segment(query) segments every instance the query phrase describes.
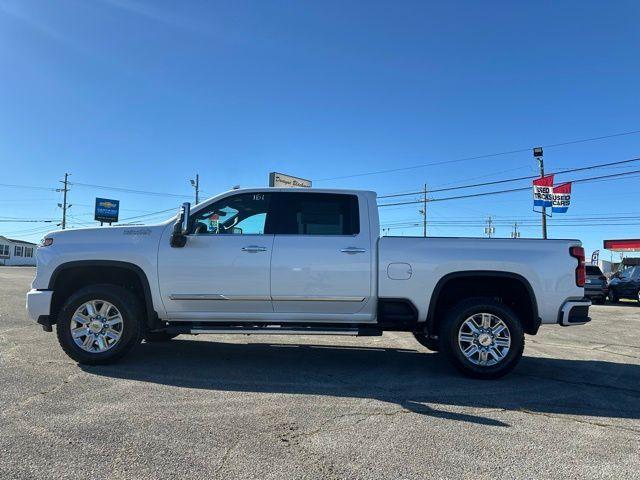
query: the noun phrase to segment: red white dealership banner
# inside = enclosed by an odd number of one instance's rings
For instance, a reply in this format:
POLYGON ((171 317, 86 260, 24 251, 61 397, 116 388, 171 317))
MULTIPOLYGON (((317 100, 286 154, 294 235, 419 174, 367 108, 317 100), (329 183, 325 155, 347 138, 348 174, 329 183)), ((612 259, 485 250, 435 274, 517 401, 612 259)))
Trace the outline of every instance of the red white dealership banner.
POLYGON ((566 213, 570 205, 571 195, 571 182, 570 182, 553 187, 553 197, 552 213, 566 213))
POLYGON ((550 175, 533 180, 533 193, 534 207, 552 207, 553 203, 553 195, 554 189, 553 187, 554 175, 550 175))

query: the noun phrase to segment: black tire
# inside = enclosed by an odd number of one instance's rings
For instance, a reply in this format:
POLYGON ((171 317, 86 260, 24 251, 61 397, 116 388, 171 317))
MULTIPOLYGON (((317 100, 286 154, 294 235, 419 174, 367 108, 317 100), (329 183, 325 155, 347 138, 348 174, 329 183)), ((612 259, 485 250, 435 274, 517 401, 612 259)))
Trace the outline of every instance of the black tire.
POLYGON ((613 304, 619 303, 619 298, 615 292, 614 290, 610 289, 608 295, 608 301, 613 304))
POLYGON ((470 298, 459 303, 449 311, 441 327, 439 338, 441 350, 455 367, 464 374, 470 377, 482 379, 495 379, 503 376, 510 372, 517 364, 522 356, 525 344, 523 328, 518 318, 512 310, 500 302, 487 298, 470 298), (500 319, 505 324, 509 331, 511 344, 508 351, 504 357, 494 365, 479 365, 474 363, 465 356, 458 341, 458 334, 463 323, 470 317, 480 313, 489 313, 500 319))
POLYGON ((605 302, 605 297, 596 297, 592 299, 592 303, 596 305, 603 305, 605 302))
POLYGON ((423 346, 432 352, 436 352, 440 351, 440 347, 438 339, 429 338, 426 334, 422 333, 414 333, 413 335, 416 340, 423 346))
POLYGON ((141 304, 138 298, 128 290, 118 286, 107 284, 99 284, 83 288, 71 296, 64 305, 57 316, 56 331, 58 340, 65 353, 74 360, 82 364, 92 365, 107 364, 113 363, 129 352, 140 343, 142 330, 141 325, 143 317, 141 304), (71 333, 71 325, 72 317, 78 308, 85 303, 92 300, 101 300, 109 302, 118 309, 122 318, 122 331, 120 339, 110 348, 103 352, 89 352, 76 345, 71 333))
POLYGON ((165 332, 159 331, 161 332, 146 332, 143 338, 146 343, 152 343, 167 342, 174 338, 180 334, 172 334, 165 332))

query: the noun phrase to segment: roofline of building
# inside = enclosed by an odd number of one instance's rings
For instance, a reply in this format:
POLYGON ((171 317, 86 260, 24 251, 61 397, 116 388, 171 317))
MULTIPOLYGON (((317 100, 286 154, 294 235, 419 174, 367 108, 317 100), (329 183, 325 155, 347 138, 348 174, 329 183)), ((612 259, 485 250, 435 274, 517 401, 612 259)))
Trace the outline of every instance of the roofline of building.
POLYGON ((32 246, 37 246, 37 244, 32 242, 25 241, 16 239, 14 239, 0 235, 0 239, 1 238, 8 241, 13 243, 17 243, 32 246))

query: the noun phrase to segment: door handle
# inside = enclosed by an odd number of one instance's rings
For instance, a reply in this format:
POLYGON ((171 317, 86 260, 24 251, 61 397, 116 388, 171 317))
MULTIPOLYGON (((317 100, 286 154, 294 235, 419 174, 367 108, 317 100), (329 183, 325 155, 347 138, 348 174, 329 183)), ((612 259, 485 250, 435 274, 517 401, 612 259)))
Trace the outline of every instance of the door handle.
POLYGON ((342 248, 340 251, 343 253, 352 254, 361 253, 365 253, 367 249, 355 247, 348 247, 346 248, 342 248))
POLYGON ((249 245, 251 246, 242 247, 242 251, 251 253, 262 252, 267 251, 266 247, 259 246, 253 245, 249 245))

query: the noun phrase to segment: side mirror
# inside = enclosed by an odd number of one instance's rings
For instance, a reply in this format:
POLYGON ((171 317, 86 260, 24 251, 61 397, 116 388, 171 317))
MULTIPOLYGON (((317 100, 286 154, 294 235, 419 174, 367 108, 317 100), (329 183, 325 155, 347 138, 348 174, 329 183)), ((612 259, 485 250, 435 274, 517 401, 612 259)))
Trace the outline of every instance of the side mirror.
POLYGON ((181 234, 186 236, 189 232, 189 227, 190 207, 190 203, 185 201, 181 207, 179 220, 181 228, 181 234))
POLYGON ((183 248, 186 244, 187 238, 186 236, 189 232, 190 204, 189 202, 184 202, 180 209, 178 219, 175 223, 170 243, 173 248, 183 248))

